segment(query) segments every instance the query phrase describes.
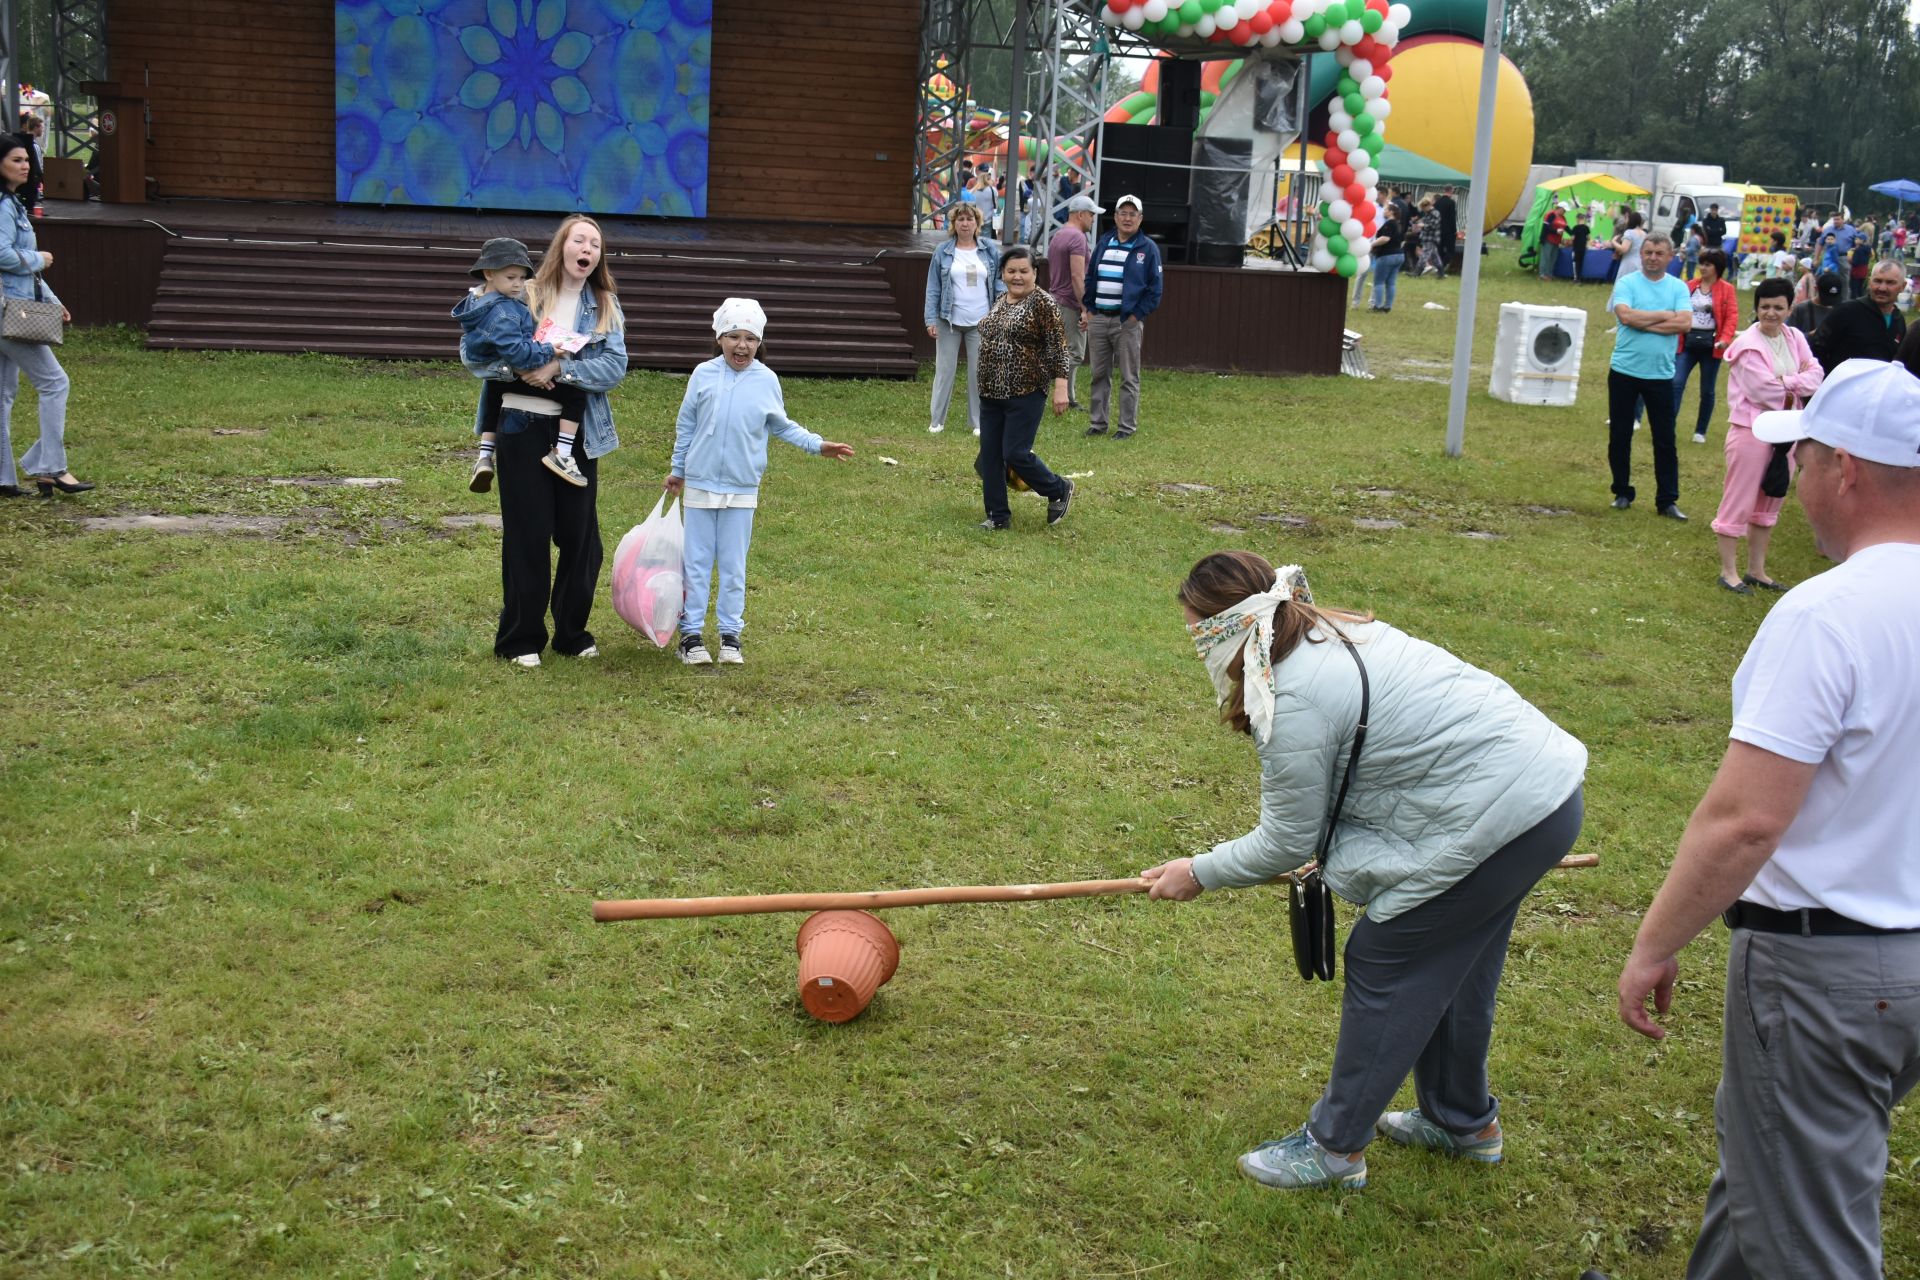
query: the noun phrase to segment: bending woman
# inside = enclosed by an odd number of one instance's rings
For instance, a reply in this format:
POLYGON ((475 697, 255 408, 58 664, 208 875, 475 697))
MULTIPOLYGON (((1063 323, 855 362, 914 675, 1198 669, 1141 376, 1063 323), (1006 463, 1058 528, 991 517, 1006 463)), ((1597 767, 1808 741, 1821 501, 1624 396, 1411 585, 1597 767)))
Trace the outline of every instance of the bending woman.
MULTIPOLYGON (((69 494, 92 490, 95 485, 79 481, 68 468, 64 442, 65 421, 70 381, 49 345, 0 339, 0 497, 21 497, 11 442, 11 414, 23 372, 38 393, 40 433, 35 445, 19 461, 19 470, 33 477, 41 496, 50 497, 54 488, 69 494)), ((0 136, 0 186, 4 187, 0 211, 0 286, 7 298, 58 300, 39 278, 39 273, 53 266, 53 255, 39 250, 28 209, 33 167, 29 142, 16 137, 0 136)), ((62 307, 62 323, 71 322, 71 315, 62 307)))
POLYGON ((1580 830, 1586 749, 1496 677, 1367 615, 1317 607, 1297 565, 1279 571, 1250 551, 1211 554, 1196 565, 1178 592, 1197 648, 1212 679, 1226 724, 1253 737, 1262 768, 1260 825, 1244 837, 1143 871, 1155 898, 1188 901, 1205 890, 1260 884, 1304 864, 1316 847, 1346 769, 1365 699, 1369 707, 1364 742, 1322 870, 1331 890, 1366 909, 1349 934, 1341 1018, 1330 1079, 1304 1125, 1285 1138, 1260 1144, 1237 1161, 1242 1174, 1270 1188, 1365 1185, 1365 1148, 1377 1131, 1398 1143, 1492 1164, 1503 1156, 1498 1104, 1488 1091, 1487 1058, 1498 985, 1516 912, 1529 891, 1571 848, 1580 830), (1410 1070, 1419 1100, 1416 1110, 1384 1112, 1410 1070))
POLYGON ((494 646, 496 654, 524 667, 538 667, 549 637, 545 619, 551 610, 553 648, 563 656, 594 657, 599 653, 587 626, 604 554, 597 516, 597 461, 619 446, 607 395, 627 374, 624 320, 611 274, 604 261, 601 230, 591 218, 575 214, 562 221, 528 287, 527 302, 536 317, 589 337, 578 354, 560 356, 536 370, 517 371, 529 390, 504 396, 498 420, 497 464, 502 524, 502 606, 494 646), (558 443, 562 409, 556 400, 539 394, 558 385, 578 386, 588 392, 581 430, 585 443, 573 453, 587 485, 578 488, 542 462, 558 443))

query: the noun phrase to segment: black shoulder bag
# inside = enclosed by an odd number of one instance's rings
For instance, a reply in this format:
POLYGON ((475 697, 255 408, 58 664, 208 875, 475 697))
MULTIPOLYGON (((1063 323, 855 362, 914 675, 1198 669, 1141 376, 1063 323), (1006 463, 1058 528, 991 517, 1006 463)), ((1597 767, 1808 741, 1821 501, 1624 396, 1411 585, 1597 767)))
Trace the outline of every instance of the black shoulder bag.
POLYGON ((1332 981, 1336 973, 1335 918, 1332 893, 1324 881, 1323 866, 1359 759, 1368 728, 1370 712, 1370 689, 1367 670, 1353 643, 1343 635, 1339 638, 1357 665, 1361 683, 1361 708, 1347 767, 1333 807, 1311 862, 1284 877, 1289 881, 1289 923, 1296 966, 1302 979, 1332 981))

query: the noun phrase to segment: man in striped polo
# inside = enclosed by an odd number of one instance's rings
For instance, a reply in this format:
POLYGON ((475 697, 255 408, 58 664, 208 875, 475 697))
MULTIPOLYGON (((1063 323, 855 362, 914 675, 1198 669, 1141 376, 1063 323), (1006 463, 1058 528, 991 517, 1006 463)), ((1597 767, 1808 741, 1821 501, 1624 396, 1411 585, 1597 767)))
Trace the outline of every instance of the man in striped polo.
POLYGON ((1079 324, 1087 332, 1090 373, 1089 437, 1108 432, 1112 376, 1117 365, 1121 384, 1115 439, 1126 439, 1136 432, 1144 319, 1159 305, 1162 291, 1162 259, 1157 244, 1141 231, 1143 204, 1137 196, 1123 195, 1115 202, 1114 229, 1101 238, 1092 255, 1079 324))

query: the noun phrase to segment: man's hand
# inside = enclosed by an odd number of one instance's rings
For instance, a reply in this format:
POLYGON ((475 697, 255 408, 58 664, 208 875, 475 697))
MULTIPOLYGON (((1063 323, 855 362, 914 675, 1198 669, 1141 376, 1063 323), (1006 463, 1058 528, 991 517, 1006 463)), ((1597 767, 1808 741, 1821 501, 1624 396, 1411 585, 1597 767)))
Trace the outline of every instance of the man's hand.
POLYGON ((1646 1008, 1647 997, 1651 995, 1655 1012, 1663 1016, 1670 1010, 1679 970, 1676 958, 1669 957, 1663 961, 1644 960, 1637 951, 1631 955, 1618 980, 1619 1016, 1628 1027, 1658 1042, 1666 1037, 1667 1031, 1650 1017, 1646 1008))
POLYGON ((1199 896, 1205 890, 1192 872, 1192 858, 1184 857, 1169 861, 1141 872, 1139 878, 1150 883, 1149 898, 1177 901, 1189 901, 1199 896))

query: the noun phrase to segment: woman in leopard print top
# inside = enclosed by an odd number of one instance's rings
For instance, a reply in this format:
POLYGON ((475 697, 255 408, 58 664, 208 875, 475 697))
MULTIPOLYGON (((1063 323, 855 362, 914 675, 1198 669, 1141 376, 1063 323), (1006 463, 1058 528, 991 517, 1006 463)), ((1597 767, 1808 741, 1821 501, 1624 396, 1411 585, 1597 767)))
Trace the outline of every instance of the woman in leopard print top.
POLYGON ((1075 486, 1053 472, 1032 452, 1051 380, 1052 404, 1056 417, 1067 410, 1071 367, 1064 326, 1055 303, 1045 291, 1038 289, 1033 253, 1022 245, 1003 248, 999 268, 1006 291, 979 326, 981 431, 976 470, 982 481, 986 518, 981 527, 991 530, 1010 528, 1011 514, 1006 486, 1010 477, 1048 499, 1048 524, 1064 518, 1075 486))

